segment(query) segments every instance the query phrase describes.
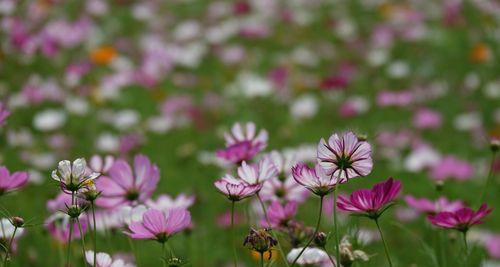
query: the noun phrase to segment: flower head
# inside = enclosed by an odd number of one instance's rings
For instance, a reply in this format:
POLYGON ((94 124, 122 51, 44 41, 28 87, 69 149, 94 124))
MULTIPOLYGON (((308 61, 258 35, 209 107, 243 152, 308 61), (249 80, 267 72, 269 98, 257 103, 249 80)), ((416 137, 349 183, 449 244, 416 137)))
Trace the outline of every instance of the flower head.
POLYGON ((324 169, 318 164, 313 168, 308 167, 307 165, 302 163, 297 163, 292 169, 293 179, 294 177, 295 181, 308 189, 317 195, 322 196, 329 194, 335 187, 339 183, 338 177, 328 176, 324 169))
POLYGON ((225 195, 232 201, 239 201, 248 197, 252 196, 258 192, 263 186, 259 184, 251 185, 242 180, 237 179, 227 173, 225 176, 214 182, 214 186, 218 189, 218 191, 225 195))
POLYGON ((453 212, 464 207, 463 201, 450 201, 445 197, 441 197, 434 201, 430 200, 426 198, 416 198, 410 195, 406 195, 404 199, 407 204, 408 205, 413 208, 420 212, 428 214, 435 214, 444 211, 453 212))
POLYGON ((237 170, 239 178, 240 178, 249 184, 261 184, 270 179, 278 175, 278 171, 271 160, 267 157, 262 158, 258 164, 247 164, 244 160, 241 166, 237 170))
POLYGON ((66 192, 76 192, 88 184, 93 182, 101 174, 94 172, 87 172, 87 165, 85 159, 79 158, 72 162, 66 160, 60 161, 57 169, 52 171, 52 178, 57 181, 61 183, 61 188, 66 192))
MULTIPOLYGON (((254 230, 256 229, 251 229, 249 234, 246 237, 243 244, 245 246, 247 246, 251 249, 260 253, 268 252, 269 251, 275 246, 276 246, 278 241, 272 237, 272 236, 267 229, 262 229, 254 230)), ((270 259, 271 257, 271 253, 269 257, 270 259)))
POLYGON ((148 200, 156 188, 158 182, 160 177, 160 172, 157 166, 151 163, 149 159, 143 155, 137 155, 134 159, 134 171, 127 162, 121 159, 116 160, 109 171, 109 176, 102 177, 96 184, 98 189, 102 191, 101 195, 96 202, 100 206, 108 208, 129 204, 134 205, 138 203, 143 203, 148 200))
POLYGON ((7 168, 3 166, 0 166, 0 195, 10 191, 15 190, 23 186, 28 182, 28 178, 29 176, 27 172, 15 172, 11 174, 7 168))
POLYGON ((191 223, 191 216, 188 210, 182 209, 176 209, 172 210, 166 214, 158 210, 150 209, 144 213, 142 222, 133 222, 129 224, 130 233, 126 233, 133 239, 148 239, 155 240, 161 243, 166 242, 172 235, 188 228, 191 223))
POLYGON ((289 202, 283 205, 278 201, 273 201, 269 206, 267 210, 267 215, 269 219, 269 223, 272 225, 267 225, 267 221, 264 221, 263 224, 268 227, 287 226, 285 225, 296 215, 298 206, 296 202, 289 202))
POLYGON ((96 255, 96 259, 95 266, 94 263, 94 251, 89 250, 85 252, 85 258, 87 262, 89 265, 98 267, 135 267, 136 265, 132 263, 125 262, 124 260, 119 258, 113 259, 109 254, 102 252, 97 253, 96 255))
POLYGON ((243 126, 239 123, 234 124, 230 132, 226 132, 224 136, 226 143, 226 148, 216 151, 217 156, 234 163, 239 163, 245 160, 250 160, 258 153, 264 149, 267 145, 268 133, 264 130, 260 130, 258 134, 256 132, 256 127, 254 123, 248 122, 243 126))
MULTIPOLYGON (((307 247, 300 256, 297 260, 296 263, 300 265, 311 266, 334 266, 330 262, 328 254, 323 250, 319 248, 307 247)), ((300 248, 295 248, 290 251, 287 256, 287 260, 290 262, 294 261, 303 249, 302 247, 298 247, 300 248)))
POLYGON ((429 215, 428 218, 432 224, 444 228, 451 229, 455 229, 462 232, 466 232, 471 226, 482 223, 482 219, 489 214, 492 210, 484 203, 477 211, 475 211, 468 207, 464 207, 460 209, 453 212, 445 212, 447 211, 440 212, 434 215, 429 215))
POLYGON ((369 143, 365 141, 359 140, 355 134, 351 132, 348 132, 340 136, 334 133, 329 139, 327 143, 323 138, 318 145, 317 157, 320 164, 324 169, 327 175, 336 177, 342 181, 340 182, 345 182, 349 179, 360 176, 366 176, 371 172, 373 165, 371 154, 371 147, 369 143))
POLYGON ((374 219, 378 218, 389 206, 401 189, 401 183, 393 178, 389 178, 388 180, 377 184, 371 189, 360 189, 353 192, 348 199, 342 196, 338 196, 337 207, 341 210, 361 214, 374 219))

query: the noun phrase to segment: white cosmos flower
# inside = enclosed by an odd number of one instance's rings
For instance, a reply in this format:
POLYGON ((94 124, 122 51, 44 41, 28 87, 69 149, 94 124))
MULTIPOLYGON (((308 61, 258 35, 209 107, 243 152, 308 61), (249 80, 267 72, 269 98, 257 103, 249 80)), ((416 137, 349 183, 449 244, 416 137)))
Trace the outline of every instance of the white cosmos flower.
POLYGON ((133 222, 141 222, 142 220, 142 216, 147 209, 147 207, 143 205, 139 205, 134 207, 130 206, 125 206, 121 208, 118 212, 119 221, 124 225, 128 225, 132 223, 133 222))
MULTIPOLYGON (((308 246, 300 256, 296 262, 297 264, 302 265, 319 265, 326 266, 322 264, 325 264, 330 261, 329 258, 328 254, 323 250, 318 248, 309 248, 308 246)), ((287 259, 289 262, 293 262, 298 255, 299 255, 303 248, 299 246, 299 248, 292 249, 287 255, 287 259)))
POLYGON ((59 128, 65 124, 67 118, 66 114, 62 111, 58 110, 47 110, 37 113, 34 118, 33 124, 35 128, 41 131, 51 131, 59 128))
POLYGON ((99 177, 100 173, 94 172, 88 173, 87 165, 85 159, 79 158, 72 163, 68 160, 64 160, 59 162, 57 169, 53 171, 51 175, 53 179, 63 184, 65 188, 71 191, 75 191, 77 190, 86 183, 90 182, 99 177))
MULTIPOLYGON (((9 219, 5 218, 2 218, 0 221, 0 239, 10 240, 14 232, 15 228, 12 224, 9 219)), ((15 237, 20 236, 21 236, 24 231, 24 229, 23 228, 18 228, 16 231, 16 233, 15 237)))
MULTIPOLYGON (((134 264, 125 262, 123 259, 113 259, 109 254, 102 252, 100 252, 96 254, 96 262, 95 266, 98 267, 135 267, 136 265, 134 264)), ((89 250, 85 252, 85 256, 86 260, 90 265, 94 266, 94 251, 89 250)))

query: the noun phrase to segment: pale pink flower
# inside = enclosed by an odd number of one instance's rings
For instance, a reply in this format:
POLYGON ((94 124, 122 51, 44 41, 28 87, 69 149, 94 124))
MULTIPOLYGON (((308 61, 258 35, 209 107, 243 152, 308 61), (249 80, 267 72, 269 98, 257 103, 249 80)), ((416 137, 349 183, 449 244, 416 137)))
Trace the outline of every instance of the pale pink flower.
POLYGON ((24 186, 28 181, 29 176, 28 172, 15 172, 11 174, 7 168, 3 166, 0 166, 0 195, 4 194, 11 191, 18 189, 24 186))
POLYGON ((307 164, 299 163, 292 167, 293 178, 294 178, 296 182, 300 184, 312 192, 317 195, 322 196, 326 195, 335 189, 340 180, 336 177, 328 175, 320 164, 316 164, 314 168, 311 168, 306 165, 307 164))
POLYGON ((95 155, 90 158, 89 165, 89 167, 92 171, 100 173, 104 175, 106 175, 113 165, 115 159, 113 156, 109 155, 103 157, 99 155, 95 155))
POLYGON ((226 148, 217 151, 216 154, 219 157, 234 163, 238 163, 252 159, 255 155, 264 149, 267 145, 268 136, 267 131, 262 129, 257 134, 255 123, 249 122, 243 126, 239 123, 234 124, 230 132, 223 133, 226 143, 226 148))
POLYGON ((154 209, 150 209, 144 213, 142 222, 132 222, 129 226, 130 233, 126 233, 133 239, 148 239, 155 240, 161 243, 165 242, 173 235, 188 228, 191 224, 191 216, 188 210, 182 209, 175 209, 165 214, 164 212, 154 209))
POLYGON ((174 209, 187 209, 193 205, 195 201, 195 197, 184 194, 180 194, 175 198, 171 197, 171 195, 163 194, 158 196, 156 200, 151 199, 147 200, 145 204, 149 207, 155 209, 160 210, 164 212, 167 212, 174 209))
POLYGON ((297 202, 289 202, 283 205, 278 201, 273 201, 269 206, 267 210, 267 216, 269 220, 270 225, 269 226, 266 220, 261 221, 262 226, 271 227, 286 226, 289 221, 296 215, 298 206, 297 202))
POLYGON ((292 175, 288 175, 285 179, 281 179, 277 177, 268 180, 264 183, 262 188, 260 192, 260 195, 264 201, 271 200, 273 201, 276 200, 293 201, 298 203, 302 203, 310 196, 310 191, 295 181, 292 175))
POLYGON ((440 181, 450 178, 462 181, 470 179, 474 174, 474 167, 469 163, 465 161, 459 159, 453 156, 447 156, 442 158, 438 163, 434 165, 430 171, 430 175, 432 179, 440 181))
POLYGON ((262 188, 262 184, 257 184, 251 185, 242 180, 235 178, 227 173, 225 176, 214 182, 214 186, 218 189, 218 191, 226 196, 229 200, 234 201, 239 201, 254 195, 262 188))
POLYGON ((266 181, 278 175, 278 171, 274 164, 268 157, 265 157, 259 161, 258 164, 247 164, 244 160, 241 166, 237 170, 239 178, 252 185, 257 184, 262 184, 266 181))
POLYGON ((426 108, 422 108, 418 110, 417 110, 413 118, 413 124, 416 128, 423 129, 435 129, 439 128, 442 124, 442 116, 440 113, 430 109, 426 108))
POLYGON ((425 198, 416 198, 410 195, 406 195, 404 199, 408 206, 413 208, 422 213, 431 214, 435 214, 444 211, 449 212, 453 212, 464 207, 463 201, 450 201, 445 197, 440 197, 435 201, 425 198))
POLYGON ((0 104, 0 127, 3 124, 10 115, 10 112, 5 105, 1 101, 0 104))

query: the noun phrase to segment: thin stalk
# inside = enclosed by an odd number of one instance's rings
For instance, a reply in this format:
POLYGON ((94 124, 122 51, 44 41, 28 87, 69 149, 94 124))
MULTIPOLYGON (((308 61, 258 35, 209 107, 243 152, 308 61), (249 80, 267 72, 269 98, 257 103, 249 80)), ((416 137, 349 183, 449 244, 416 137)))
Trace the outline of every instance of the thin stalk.
POLYGON ((295 258, 290 266, 293 267, 297 261, 304 252, 306 248, 310 245, 315 238, 319 230, 320 225, 321 221, 322 212, 323 206, 323 202, 324 196, 321 196, 320 199, 319 212, 318 219, 316 225, 315 230, 312 236, 300 252, 296 258, 295 258))
POLYGON ((235 243, 235 239, 234 220, 234 215, 235 201, 232 201, 231 208, 231 241, 233 249, 233 257, 234 267, 237 267, 237 256, 235 243))
MULTIPOLYGON (((274 239, 278 241, 277 243, 279 252, 283 261, 287 267, 289 266, 288 262, 285 255, 280 242, 277 236, 273 230, 272 228, 271 230, 271 235, 272 235, 274 239)), ((257 194, 256 194, 261 206, 264 213, 266 222, 269 227, 271 227, 271 225, 267 212, 267 210, 263 201, 258 192, 257 194)))
POLYGON ((132 238, 128 237, 127 239, 133 256, 134 256, 135 260, 137 264, 138 265, 139 265, 139 261, 137 255, 135 246, 133 242, 132 238))
POLYGON ((83 256, 84 266, 87 264, 86 262, 85 251, 86 253, 85 244, 84 234, 83 232, 79 218, 76 218, 80 235, 80 240, 81 238, 83 256))
POLYGON ((167 266, 167 262, 166 259, 162 258, 164 257, 166 253, 165 252, 165 242, 162 242, 162 253, 161 251, 162 256, 160 258, 163 262, 163 266, 165 267, 167 266))
POLYGON ((480 196, 478 205, 481 205, 483 202, 485 198, 489 187, 490 187, 491 181, 494 175, 493 174, 493 170, 496 157, 496 152, 495 150, 492 154, 492 156, 489 170, 486 182, 481 194, 481 198, 480 196))
POLYGON ((464 245, 466 259, 468 256, 468 245, 466 235, 467 234, 466 231, 463 231, 462 234, 464 245))
POLYGON ((13 242, 17 229, 17 227, 15 227, 13 233, 11 237, 7 248, 3 266, 6 267, 8 263, 8 259, 10 258, 10 254, 13 242))
POLYGON ((333 216, 335 236, 335 248, 336 258, 336 262, 340 262, 339 236, 338 228, 337 213, 337 192, 339 185, 339 183, 333 191, 333 216))
POLYGON ((374 219, 375 222, 377 227, 383 243, 386 256, 390 267, 394 266, 393 265, 390 256, 387 244, 386 243, 384 236, 378 222, 378 219, 374 219))
POLYGON ((94 244, 94 253, 93 257, 94 261, 93 267, 96 267, 96 263, 97 245, 97 232, 96 225, 95 212, 94 201, 91 201, 92 218, 93 222, 93 232, 94 236, 93 240, 94 244))
POLYGON ((263 267, 264 267, 264 255, 261 251, 260 256, 260 266, 263 267))
POLYGON ((66 262, 67 262, 66 266, 70 267, 71 253, 71 244, 72 240, 73 226, 73 220, 74 219, 70 218, 69 225, 70 229, 69 230, 68 241, 67 254, 67 258, 66 262))

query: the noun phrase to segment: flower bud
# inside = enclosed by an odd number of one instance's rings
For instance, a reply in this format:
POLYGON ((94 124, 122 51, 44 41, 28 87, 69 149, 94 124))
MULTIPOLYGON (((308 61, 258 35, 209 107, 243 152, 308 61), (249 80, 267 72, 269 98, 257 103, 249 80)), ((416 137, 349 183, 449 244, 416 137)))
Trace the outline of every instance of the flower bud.
POLYGON ((68 207, 66 212, 70 217, 71 218, 75 219, 78 218, 83 211, 78 205, 72 205, 68 207))
POLYGON ((13 226, 19 228, 23 227, 25 222, 23 218, 15 216, 11 218, 11 222, 13 226))
POLYGON ((167 264, 168 267, 179 267, 184 265, 187 263, 185 263, 180 259, 175 257, 171 257, 173 258, 168 259, 167 264))
POLYGON ((327 242, 327 235, 323 232, 318 232, 315 237, 314 240, 315 243, 318 247, 323 248, 326 246, 327 242))
POLYGON ((497 139, 495 138, 490 141, 490 148, 493 153, 496 153, 500 148, 500 139, 497 139))
POLYGON ((251 229, 250 232, 245 239, 243 245, 248 247, 253 250, 254 250, 260 253, 263 253, 271 250, 271 248, 277 245, 277 240, 272 237, 269 233, 269 229, 259 229, 257 230, 251 229))

